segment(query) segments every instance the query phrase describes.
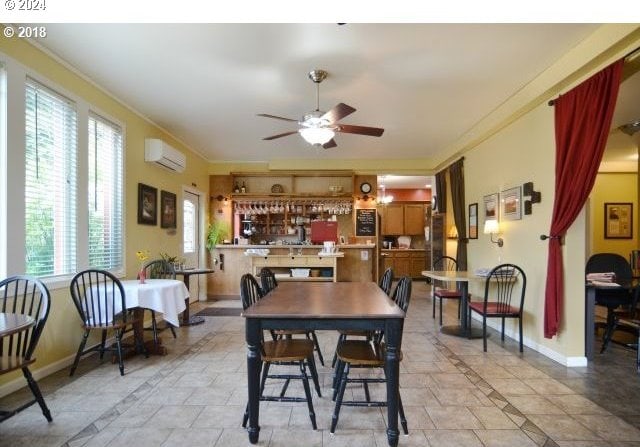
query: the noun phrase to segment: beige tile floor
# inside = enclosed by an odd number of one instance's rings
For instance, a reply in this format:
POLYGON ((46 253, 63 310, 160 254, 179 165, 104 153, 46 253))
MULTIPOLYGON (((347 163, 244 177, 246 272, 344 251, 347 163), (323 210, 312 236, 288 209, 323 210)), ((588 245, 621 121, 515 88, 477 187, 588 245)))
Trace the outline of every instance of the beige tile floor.
MULTIPOLYGON (((416 281, 404 331, 401 391, 410 430, 409 436, 400 436, 399 446, 522 446, 569 447, 640 446, 640 379, 632 368, 633 354, 623 353, 624 363, 616 364, 614 348, 588 368, 566 369, 528 349, 521 356, 513 339, 502 344, 494 332, 490 338, 487 354, 482 352, 482 340, 468 340, 441 335, 432 317, 428 285, 416 281), (617 383, 622 404, 610 405, 611 397, 617 394, 606 388, 617 383), (619 373, 629 383, 614 382, 619 373)), ((177 340, 165 331, 163 339, 170 352, 166 357, 136 358, 126 361, 126 376, 120 377, 116 366, 108 362, 101 364, 95 355, 84 359, 75 377, 67 378, 67 369, 39 381, 54 419, 49 425, 36 405, 0 424, 0 446, 177 446, 249 446, 247 434, 240 426, 246 400, 244 322, 241 317, 207 317, 205 324, 179 329, 177 340)), ((343 407, 335 436, 328 432, 333 406, 331 399, 331 368, 319 366, 323 397, 313 396, 319 430, 312 431, 305 403, 261 403, 260 446, 385 447, 385 409, 343 407)), ((330 362, 337 337, 331 332, 318 332, 325 359, 330 362)), ((0 407, 14 404, 25 397, 24 389, 0 400, 0 407)), ((445 309, 447 322, 454 322, 455 302, 445 309)), ((347 390, 348 396, 363 396, 360 388, 355 385, 347 390)), ((301 394, 302 386, 292 383, 290 394, 301 394)), ((384 397, 384 388, 372 388, 372 395, 384 397)), ((267 392, 279 389, 274 383, 267 392)), ((213 305, 230 306, 219 301, 213 305)))

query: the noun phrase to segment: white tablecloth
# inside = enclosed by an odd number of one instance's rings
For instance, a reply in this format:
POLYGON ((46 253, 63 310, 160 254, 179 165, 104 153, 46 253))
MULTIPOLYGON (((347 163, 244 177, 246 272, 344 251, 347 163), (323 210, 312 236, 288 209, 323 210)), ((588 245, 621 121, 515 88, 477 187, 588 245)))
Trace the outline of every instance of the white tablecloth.
POLYGON ((147 279, 144 284, 140 284, 139 280, 129 280, 121 281, 126 297, 126 304, 128 308, 140 307, 150 309, 163 314, 165 320, 175 326, 179 326, 179 320, 178 315, 186 309, 185 301, 189 296, 189 292, 182 281, 169 279, 147 279))

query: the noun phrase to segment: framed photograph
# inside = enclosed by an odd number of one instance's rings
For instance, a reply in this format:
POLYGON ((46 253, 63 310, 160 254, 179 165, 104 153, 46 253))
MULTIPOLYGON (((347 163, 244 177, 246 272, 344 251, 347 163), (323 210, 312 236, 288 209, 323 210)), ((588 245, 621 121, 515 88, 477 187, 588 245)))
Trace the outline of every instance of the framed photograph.
POLYGON ((162 190, 160 198, 161 208, 161 228, 176 228, 176 194, 175 194, 162 190))
POLYGON ((469 204, 468 209, 469 213, 468 218, 468 239, 478 239, 478 203, 472 203, 474 204, 469 204))
POLYGON ((613 203, 609 202, 604 204, 604 237, 608 239, 632 239, 633 229, 633 203, 613 203))
POLYGON ((137 220, 139 224, 152 225, 157 225, 157 189, 153 187, 140 183, 138 185, 138 218, 137 220))
POLYGON ((501 218, 503 220, 521 220, 522 197, 521 186, 516 187, 500 192, 501 218))
POLYGON ((484 205, 484 216, 485 220, 493 219, 498 220, 499 216, 498 201, 498 193, 487 195, 483 197, 484 205))

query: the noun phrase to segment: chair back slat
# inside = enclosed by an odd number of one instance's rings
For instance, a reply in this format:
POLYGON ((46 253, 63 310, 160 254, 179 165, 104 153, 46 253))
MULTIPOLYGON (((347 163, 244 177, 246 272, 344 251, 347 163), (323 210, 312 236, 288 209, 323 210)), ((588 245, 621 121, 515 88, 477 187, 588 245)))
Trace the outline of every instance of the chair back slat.
POLYGON ((385 271, 380 279, 379 286, 387 295, 390 295, 391 291, 393 276, 393 271, 391 267, 390 267, 385 270, 385 271))
POLYGON ((397 305, 406 313, 407 312, 411 296, 412 286, 412 281, 410 277, 404 276, 399 280, 393 293, 392 298, 397 305))
POLYGON ((264 296, 264 294, 261 288, 253 275, 249 274, 244 274, 241 278, 241 296, 243 308, 245 310, 264 296))
POLYGON ((484 309, 486 313, 488 301, 496 305, 495 313, 508 313, 512 306, 519 308, 521 313, 523 307, 526 285, 526 276, 523 270, 515 264, 502 264, 493 268, 487 277, 485 283, 485 294, 484 309), (520 297, 514 296, 514 291, 516 286, 520 287, 520 297))
POLYGON ((156 259, 158 260, 153 260, 145 264, 143 268, 148 279, 176 279, 175 268, 173 264, 163 259, 156 259))
POLYGON ((266 294, 276 288, 278 284, 275 275, 271 269, 267 268, 262 268, 260 272, 260 278, 261 286, 263 294, 266 294))
MULTIPOLYGON (((455 258, 448 256, 443 256, 434 261, 434 270, 439 271, 457 271, 458 269, 457 261, 455 258)), ((454 282, 437 280, 433 280, 433 286, 443 289, 450 289, 458 285, 454 282)))
POLYGON ((88 269, 75 275, 70 284, 70 290, 73 302, 83 322, 86 327, 111 327, 117 324, 126 324, 129 312, 126 305, 126 296, 121 283, 114 275, 107 271, 95 269, 88 269))
POLYGON ((31 316, 35 321, 34 325, 30 328, 0 339, 0 356, 16 358, 23 357, 25 362, 30 361, 48 318, 50 306, 50 293, 46 286, 37 278, 26 275, 17 275, 0 281, 0 309, 4 312, 31 316))

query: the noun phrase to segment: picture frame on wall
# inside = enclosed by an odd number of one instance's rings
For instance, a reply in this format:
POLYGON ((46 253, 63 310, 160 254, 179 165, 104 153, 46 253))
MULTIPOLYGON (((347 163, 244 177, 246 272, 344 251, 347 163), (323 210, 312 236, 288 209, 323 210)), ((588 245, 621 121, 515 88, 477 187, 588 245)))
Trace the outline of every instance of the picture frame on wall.
POLYGON ((633 203, 606 202, 604 205, 604 239, 633 239, 633 203))
POLYGON ((468 206, 469 215, 468 213, 468 239, 478 239, 478 203, 473 203, 468 206))
POLYGON ((157 225, 157 188, 152 187, 138 182, 138 218, 137 220, 138 224, 151 225, 157 225))
POLYGON ((500 211, 502 220, 520 220, 522 217, 522 195, 521 186, 517 186, 503 191, 500 194, 500 211))
POLYGON ((176 194, 166 191, 162 190, 160 198, 161 208, 161 228, 168 228, 175 229, 177 225, 176 224, 176 194))
POLYGON ((489 195, 484 196, 483 200, 484 204, 484 219, 489 220, 493 219, 498 220, 499 218, 498 195, 498 193, 494 193, 489 195))

